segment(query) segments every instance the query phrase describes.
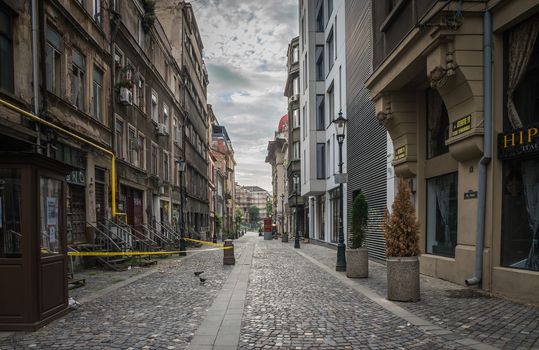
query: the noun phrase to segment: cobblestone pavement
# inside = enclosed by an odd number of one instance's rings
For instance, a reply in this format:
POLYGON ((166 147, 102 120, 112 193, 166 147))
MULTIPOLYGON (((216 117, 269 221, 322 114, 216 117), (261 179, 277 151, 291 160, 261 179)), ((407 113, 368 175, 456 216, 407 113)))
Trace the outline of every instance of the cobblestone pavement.
POLYGON ((313 349, 317 348, 350 349, 368 348, 373 349, 400 349, 404 348, 443 349, 463 348, 463 346, 437 336, 427 335, 416 327, 395 316, 362 295, 344 285, 337 279, 306 260, 286 245, 276 241, 263 241, 256 245, 243 319, 240 340, 240 349, 283 348, 290 349, 313 349))
MULTIPOLYGON (((396 303, 400 306, 422 318, 451 331, 474 339, 493 346, 506 349, 539 349, 539 308, 529 305, 520 304, 448 282, 421 275, 421 301, 414 303, 396 303)), ((386 297, 386 270, 383 264, 370 261, 369 268, 369 279, 354 279, 356 283, 369 287, 381 296, 386 297)), ((328 267, 334 268, 336 261, 336 250, 313 244, 301 244, 301 251, 314 258, 328 267)))
MULTIPOLYGON (((151 274, 117 290, 84 304, 66 316, 33 333, 16 333, 11 337, 0 339, 0 349, 160 349, 185 349, 201 321, 201 316, 212 302, 231 270, 232 266, 223 266, 222 261, 223 251, 201 253, 186 259, 173 259, 157 266, 155 273, 151 274), (207 281, 203 284, 192 274, 197 270, 204 270, 207 281)), ((238 242, 235 249, 237 257, 241 254, 242 244, 238 242)))

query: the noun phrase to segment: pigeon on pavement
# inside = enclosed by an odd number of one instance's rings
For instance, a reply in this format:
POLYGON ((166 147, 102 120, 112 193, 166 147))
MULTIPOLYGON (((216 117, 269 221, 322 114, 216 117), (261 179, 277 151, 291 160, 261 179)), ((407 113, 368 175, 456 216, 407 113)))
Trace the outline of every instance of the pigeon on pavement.
POLYGON ((204 271, 195 271, 194 274, 196 276, 198 276, 204 273, 204 271))

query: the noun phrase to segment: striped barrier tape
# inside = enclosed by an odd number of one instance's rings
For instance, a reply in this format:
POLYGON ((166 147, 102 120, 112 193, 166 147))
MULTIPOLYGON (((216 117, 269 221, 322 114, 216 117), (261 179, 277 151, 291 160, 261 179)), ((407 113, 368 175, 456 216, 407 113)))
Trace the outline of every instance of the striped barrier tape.
POLYGON ((232 246, 223 247, 205 249, 197 250, 183 250, 160 251, 126 252, 68 252, 67 255, 70 256, 94 256, 92 257, 101 256, 131 256, 154 255, 166 255, 182 253, 189 253, 210 251, 214 251, 231 249, 234 247, 232 246))
POLYGON ((222 247, 225 245, 223 244, 210 242, 206 241, 198 240, 190 238, 188 238, 184 237, 183 239, 187 241, 189 241, 203 244, 208 245, 222 247))

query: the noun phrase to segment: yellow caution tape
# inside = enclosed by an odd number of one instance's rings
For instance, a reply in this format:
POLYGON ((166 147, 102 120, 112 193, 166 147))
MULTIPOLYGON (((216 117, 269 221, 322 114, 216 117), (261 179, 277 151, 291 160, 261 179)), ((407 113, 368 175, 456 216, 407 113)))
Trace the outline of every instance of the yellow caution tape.
POLYGON ((198 240, 184 237, 183 239, 187 241, 190 241, 199 243, 209 245, 223 247, 224 245, 225 244, 216 243, 205 241, 198 240))
POLYGON ((234 248, 231 246, 229 247, 225 247, 213 248, 198 250, 187 250, 183 251, 179 250, 163 251, 153 251, 131 252, 68 252, 67 255, 70 256, 95 256, 93 257, 100 256, 131 256, 154 255, 166 255, 182 253, 190 253, 210 251, 224 250, 234 248))

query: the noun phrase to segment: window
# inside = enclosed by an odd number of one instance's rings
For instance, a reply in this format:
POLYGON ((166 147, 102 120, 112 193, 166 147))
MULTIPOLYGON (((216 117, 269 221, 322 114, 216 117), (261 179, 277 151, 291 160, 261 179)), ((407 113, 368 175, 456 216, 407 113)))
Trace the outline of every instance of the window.
POLYGON ((21 171, 18 169, 0 169, 0 205, 4 214, 0 216, 0 258, 20 258, 22 250, 21 213, 21 171))
POLYGON ((435 89, 429 88, 426 93, 427 99, 427 159, 429 159, 443 154, 448 153, 448 147, 444 144, 448 135, 449 123, 447 110, 441 97, 435 89))
POLYGON ((293 123, 293 128, 297 128, 300 127, 300 122, 299 111, 298 109, 294 109, 293 111, 293 115, 292 119, 293 123))
POLYGON ((325 128, 325 112, 324 95, 316 95, 316 105, 317 107, 316 112, 317 130, 324 130, 325 128))
POLYGON ((334 56, 336 60, 338 55, 337 56, 338 49, 337 42, 338 38, 337 33, 338 27, 337 16, 335 16, 334 25, 334 51, 335 49, 334 56))
POLYGON ((303 92, 305 93, 306 90, 308 86, 308 78, 307 61, 307 54, 306 52, 305 57, 303 64, 303 92))
POLYGON ((317 179, 325 179, 326 175, 325 172, 326 168, 325 151, 325 143, 317 143, 316 152, 316 165, 317 179))
POLYGON ((128 155, 128 161, 134 165, 139 167, 138 160, 139 162, 138 149, 139 149, 138 144, 138 139, 136 130, 132 127, 130 125, 128 133, 128 148, 129 152, 128 155))
POLYGON ((298 142, 293 142, 293 160, 299 160, 300 158, 300 143, 298 142))
POLYGON ((40 177, 40 196, 40 251, 42 255, 49 255, 61 253, 62 242, 61 241, 60 229, 62 215, 61 211, 62 191, 62 182, 58 180, 44 177, 40 177))
POLYGON ((292 63, 297 63, 299 60, 299 48, 298 46, 294 46, 293 48, 292 59, 292 63))
POLYGON ((333 0, 327 0, 327 9, 328 15, 327 13, 328 21, 333 11, 333 0))
POLYGON ((319 32, 323 32, 325 27, 323 3, 321 1, 320 3, 316 19, 316 31, 319 32))
POLYGON ((72 69, 71 84, 72 104, 80 110, 84 110, 85 83, 85 59, 79 51, 73 48, 72 53, 72 69))
POLYGON ((144 31, 142 20, 142 18, 139 18, 138 21, 137 40, 138 43, 141 48, 144 49, 145 34, 144 31))
POLYGON ((306 137, 307 131, 306 114, 306 107, 304 106, 302 111, 303 125, 303 139, 307 138, 306 137))
POLYGON ((316 45, 315 53, 316 59, 316 80, 320 81, 324 80, 325 76, 324 69, 324 46, 322 45, 316 45))
POLYGON ((168 182, 170 179, 169 173, 170 171, 170 156, 168 152, 164 151, 163 152, 163 180, 168 182))
POLYGON ((166 131, 168 134, 169 126, 169 110, 167 105, 165 104, 163 104, 163 123, 165 126, 166 131))
MULTIPOLYGON (((501 265, 506 267, 539 271, 539 158, 533 152, 515 157, 509 156, 503 160, 502 201, 502 220, 501 265)), ((539 92, 537 88, 539 84, 539 42, 536 29, 539 21, 538 17, 534 16, 509 30, 505 37, 504 74, 507 78, 504 82, 504 95, 506 99, 503 118, 504 132, 515 134, 514 142, 520 150, 527 148, 532 150, 539 142, 538 136, 532 137, 524 137, 525 141, 518 141, 520 129, 527 136, 536 132, 539 121, 539 92)))
POLYGON ((303 50, 305 50, 305 43, 306 35, 305 17, 305 10, 301 20, 301 25, 302 31, 301 35, 302 39, 303 50))
POLYGON ((13 83, 13 73, 14 69, 13 60, 12 23, 12 18, 10 13, 2 7, 0 7, 0 89, 1 89, 13 92, 14 88, 13 83))
POLYGON ((321 240, 325 240, 325 201, 326 195, 321 195, 323 196, 318 197, 317 203, 318 207, 318 225, 319 239, 321 240))
POLYGON ((330 158, 330 155, 331 148, 330 145, 330 140, 327 141, 326 150, 326 158, 325 156, 326 162, 326 170, 325 168, 326 178, 330 179, 329 178, 331 172, 330 163, 331 156, 330 158))
POLYGON ((143 134, 139 132, 137 145, 138 147, 138 166, 143 169, 146 169, 146 161, 145 157, 146 147, 145 138, 143 134))
POLYGON ((57 95, 61 95, 61 83, 62 79, 61 68, 61 59, 63 44, 63 40, 59 34, 48 26, 46 36, 47 36, 46 53, 46 68, 47 90, 57 95))
POLYGON ((101 10, 101 0, 93 0, 93 17, 96 23, 100 26, 102 25, 101 10))
POLYGON ((180 129, 179 127, 177 118, 173 118, 173 139, 176 144, 180 144, 180 129))
POLYGON ((299 95, 299 78, 297 77, 296 76, 293 80, 293 95, 299 95))
MULTIPOLYGON (((124 65, 125 56, 124 55, 122 51, 117 47, 115 47, 114 50, 114 57, 115 67, 116 71, 119 71, 124 65)), ((117 74, 116 78, 117 78, 119 82, 121 78, 122 78, 120 74, 117 74)))
POLYGON ((332 213, 331 221, 332 223, 331 238, 331 242, 336 243, 338 240, 339 233, 340 209, 340 194, 339 187, 329 192, 330 200, 330 205, 332 213))
POLYGON ((334 64, 334 47, 333 32, 333 28, 330 32, 326 41, 327 52, 328 60, 328 73, 332 68, 334 64))
POLYGON ((157 94, 153 91, 152 90, 151 109, 151 118, 153 122, 157 124, 159 121, 158 102, 158 98, 157 94))
POLYGON ((157 168, 158 160, 158 146, 152 142, 151 147, 151 173, 152 175, 157 176, 158 174, 158 166, 157 168))
POLYGON ((97 120, 103 122, 102 104, 103 84, 103 74, 101 70, 94 65, 93 73, 92 96, 92 116, 97 120))
POLYGON ((457 213, 458 191, 457 189, 458 173, 449 174, 433 178, 427 180, 427 230, 426 249, 427 253, 449 257, 455 257, 455 247, 457 243, 457 227, 458 217, 457 213))
POLYGON ((335 113, 334 96, 334 92, 333 81, 328 91, 328 122, 331 123, 335 118, 335 113))
POLYGON ((115 146, 116 157, 123 159, 124 157, 123 147, 124 143, 124 122, 121 120, 117 118, 116 120, 115 131, 116 135, 115 146))

